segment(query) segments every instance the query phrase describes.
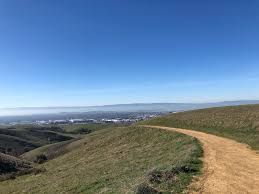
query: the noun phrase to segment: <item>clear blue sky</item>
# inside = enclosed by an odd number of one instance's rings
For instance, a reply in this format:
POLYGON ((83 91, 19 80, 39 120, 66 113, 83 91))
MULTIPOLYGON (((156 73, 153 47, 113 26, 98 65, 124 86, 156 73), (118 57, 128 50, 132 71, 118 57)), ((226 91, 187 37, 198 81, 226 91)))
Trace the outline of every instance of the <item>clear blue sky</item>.
POLYGON ((194 0, 94 0, 40 0, 0 0, 0 107, 35 106, 70 106, 111 104, 139 102, 201 102, 246 99, 259 99, 259 0, 253 0, 194 0))

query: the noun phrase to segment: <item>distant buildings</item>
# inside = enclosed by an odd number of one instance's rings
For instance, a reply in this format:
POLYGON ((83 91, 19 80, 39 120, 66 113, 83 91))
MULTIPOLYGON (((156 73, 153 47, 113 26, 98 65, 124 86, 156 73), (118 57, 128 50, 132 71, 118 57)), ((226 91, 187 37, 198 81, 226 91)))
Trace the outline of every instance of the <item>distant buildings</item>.
POLYGON ((46 125, 62 125, 77 124, 102 123, 107 123, 124 124, 122 123, 128 124, 153 118, 154 117, 156 117, 162 114, 163 113, 132 113, 125 116, 126 115, 116 115, 116 118, 112 118, 110 115, 110 118, 88 119, 90 118, 85 119, 83 118, 71 118, 67 119, 51 120, 46 120, 28 121, 24 121, 7 123, 5 123, 10 125, 23 124, 27 124, 46 125))

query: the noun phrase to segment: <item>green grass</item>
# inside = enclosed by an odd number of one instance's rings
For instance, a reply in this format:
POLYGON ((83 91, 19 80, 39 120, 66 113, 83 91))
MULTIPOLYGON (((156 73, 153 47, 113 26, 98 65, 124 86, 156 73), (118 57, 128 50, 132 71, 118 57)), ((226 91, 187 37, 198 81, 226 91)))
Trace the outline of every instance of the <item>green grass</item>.
POLYGON ((201 131, 233 139, 240 142, 248 144, 253 149, 259 150, 259 105, 247 105, 243 106, 238 106, 224 107, 204 109, 171 114, 164 116, 156 118, 141 123, 139 124, 156 125, 189 129, 201 131))
POLYGON ((77 134, 81 132, 80 130, 83 129, 87 129, 93 131, 102 130, 100 129, 115 127, 119 127, 124 125, 122 124, 105 123, 96 123, 92 124, 80 124, 66 125, 61 128, 63 129, 65 133, 68 133, 77 134))
POLYGON ((50 128, 40 128, 36 126, 18 125, 17 126, 7 127, 0 128, 0 152, 6 153, 11 155, 18 156, 26 152, 41 146, 46 145, 52 143, 69 140, 73 138, 72 135, 65 134, 57 131, 51 131, 50 128))
POLYGON ((21 159, 22 158, 31 162, 37 161, 36 160, 37 156, 41 155, 45 155, 49 161, 50 160, 53 159, 70 151, 71 151, 71 148, 68 149, 70 143, 71 144, 73 142, 79 140, 77 139, 71 139, 73 140, 64 141, 51 144, 46 145, 32 150, 21 155, 21 159))
POLYGON ((169 132, 164 130, 154 129, 134 126, 136 127, 120 127, 101 130, 88 134, 82 139, 73 142, 68 145, 69 152, 50 161, 39 166, 46 169, 46 172, 36 175, 26 175, 13 180, 4 181, 0 183, 0 193, 45 193, 85 193, 89 194, 102 193, 117 193, 115 194, 134 193, 139 188, 152 186, 157 190, 163 191, 166 193, 180 193, 185 189, 192 179, 192 177, 200 172, 201 162, 198 158, 202 156, 202 148, 196 139, 182 134, 169 132), (157 173, 161 175, 159 180, 153 180, 157 173), (171 178, 167 176, 170 172, 173 176, 171 178))
POLYGON ((78 147, 78 144, 75 143, 70 146, 71 143, 88 135, 89 133, 82 133, 82 129, 85 131, 90 131, 90 133, 97 131, 103 129, 119 127, 124 126, 126 126, 122 124, 118 124, 107 123, 103 124, 80 124, 66 125, 61 128, 62 132, 66 134, 71 135, 75 138, 74 139, 51 144, 40 147, 32 150, 23 154, 22 157, 23 158, 32 162, 38 157, 36 156, 42 155, 42 154, 46 156, 48 160, 49 160, 53 159, 70 151, 78 147))
POLYGON ((31 142, 27 140, 22 139, 18 137, 1 134, 0 135, 0 151, 1 153, 5 153, 10 155, 17 156, 25 152, 36 148, 40 146, 37 142, 31 142))

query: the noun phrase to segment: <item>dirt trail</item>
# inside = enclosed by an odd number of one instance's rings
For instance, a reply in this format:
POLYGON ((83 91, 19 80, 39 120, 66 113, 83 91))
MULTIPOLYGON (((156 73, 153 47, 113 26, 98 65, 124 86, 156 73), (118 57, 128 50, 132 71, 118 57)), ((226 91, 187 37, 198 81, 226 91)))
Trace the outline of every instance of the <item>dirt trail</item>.
POLYGON ((147 127, 158 128, 167 130, 171 131, 175 131, 189 135, 194 137, 200 140, 203 145, 204 153, 204 159, 203 157, 204 164, 203 175, 199 179, 194 185, 198 186, 201 191, 197 193, 220 194, 243 194, 248 193, 255 194, 259 194, 259 154, 252 150, 246 145, 229 139, 201 132, 183 129, 167 127, 157 126, 145 126, 147 127))

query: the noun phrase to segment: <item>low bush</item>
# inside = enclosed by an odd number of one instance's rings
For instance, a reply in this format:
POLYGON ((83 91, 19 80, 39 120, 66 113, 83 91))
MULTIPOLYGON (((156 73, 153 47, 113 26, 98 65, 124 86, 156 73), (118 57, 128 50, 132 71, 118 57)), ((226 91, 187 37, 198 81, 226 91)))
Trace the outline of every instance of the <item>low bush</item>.
POLYGON ((162 192, 160 192, 153 188, 149 185, 145 183, 142 184, 137 187, 136 194, 162 194, 162 192))
POLYGON ((188 163, 178 166, 173 166, 167 169, 154 169, 149 172, 147 176, 147 181, 138 186, 136 190, 136 194, 146 194, 169 193, 168 189, 170 188, 174 188, 175 190, 170 191, 170 193, 179 193, 180 190, 182 190, 181 186, 181 182, 185 181, 189 181, 190 176, 197 174, 200 170, 201 161, 196 160, 198 161, 192 161, 188 163))
POLYGON ((34 162, 40 164, 41 164, 47 161, 48 159, 46 155, 42 154, 41 154, 37 156, 36 157, 36 158, 34 162))

